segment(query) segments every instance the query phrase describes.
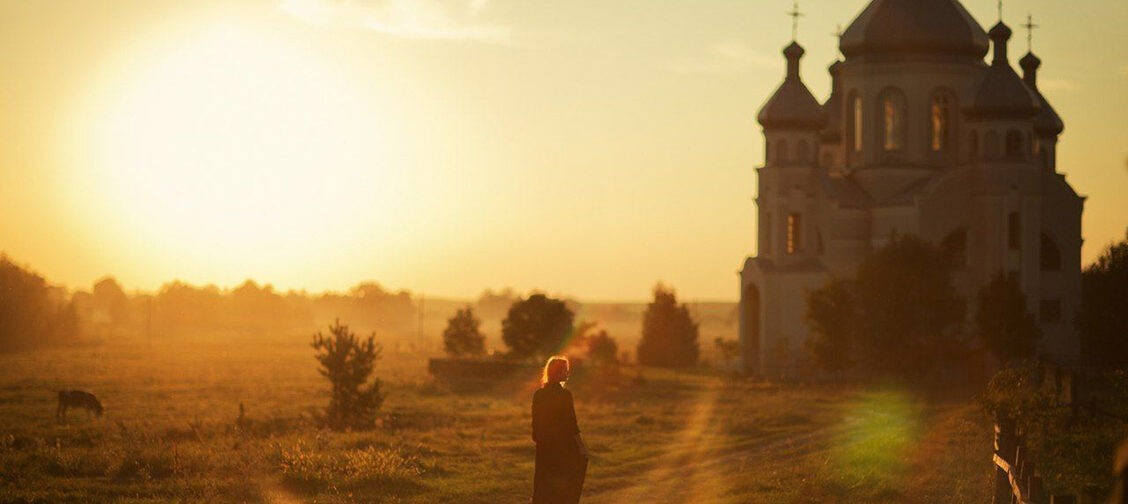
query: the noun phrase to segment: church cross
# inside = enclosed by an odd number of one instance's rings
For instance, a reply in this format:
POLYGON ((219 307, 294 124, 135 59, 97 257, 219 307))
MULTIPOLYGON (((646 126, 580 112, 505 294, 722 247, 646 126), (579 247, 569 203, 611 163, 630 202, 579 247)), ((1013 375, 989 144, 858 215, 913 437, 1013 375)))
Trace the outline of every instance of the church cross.
POLYGON ((785 14, 792 18, 792 29, 793 41, 797 41, 798 24, 799 18, 805 15, 799 11, 798 0, 794 0, 793 5, 793 9, 785 14))
POLYGON ((1032 52, 1032 42, 1033 30, 1039 27, 1039 25, 1034 24, 1032 19, 1032 15, 1028 14, 1026 23, 1020 26, 1026 28, 1027 32, 1028 52, 1032 52))
POLYGON ((832 35, 836 38, 838 43, 837 47, 840 53, 841 51, 841 40, 843 35, 843 31, 841 23, 838 23, 835 31, 832 35))
POLYGON ((998 16, 999 22, 1002 22, 1003 16, 1003 0, 998 0, 997 3, 998 16))

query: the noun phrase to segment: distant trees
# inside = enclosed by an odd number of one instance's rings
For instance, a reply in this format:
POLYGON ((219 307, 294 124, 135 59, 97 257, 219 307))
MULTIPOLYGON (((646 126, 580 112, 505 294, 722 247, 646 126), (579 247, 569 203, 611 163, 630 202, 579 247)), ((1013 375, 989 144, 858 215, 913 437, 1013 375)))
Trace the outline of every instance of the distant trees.
POLYGON ((374 333, 366 339, 361 339, 346 326, 337 321, 329 327, 330 335, 325 337, 320 331, 314 335, 311 345, 315 350, 320 374, 331 382, 331 398, 327 411, 327 423, 333 429, 349 429, 372 428, 376 413, 382 404, 384 397, 381 392, 381 382, 377 377, 369 381, 383 348, 376 344, 374 333))
POLYGON ((444 348, 446 353, 454 357, 479 356, 485 354, 485 338, 480 329, 480 320, 475 316, 472 308, 468 304, 466 307, 458 310, 454 316, 448 319, 448 323, 443 333, 444 348))
POLYGON ((889 244, 874 252, 860 264, 855 279, 835 280, 808 294, 806 319, 814 334, 811 346, 817 360, 826 370, 840 370, 850 364, 849 358, 868 371, 905 377, 919 376, 955 359, 963 347, 954 330, 962 320, 962 301, 956 294, 950 275, 947 256, 938 248, 909 234, 892 239, 889 244))
POLYGON ((714 344, 721 356, 723 364, 728 365, 734 362, 740 354, 740 342, 736 339, 728 339, 720 337, 714 338, 714 344))
POLYGON ((509 349, 511 356, 515 358, 546 357, 560 351, 573 330, 574 314, 563 300, 551 298, 543 294, 532 294, 527 298, 518 300, 509 308, 508 313, 502 324, 502 339, 509 349))
POLYGON ((1082 271, 1082 303, 1077 322, 1081 333, 1083 354, 1089 361, 1099 365, 1122 367, 1128 365, 1128 233, 1125 240, 1109 245, 1097 260, 1082 271))
POLYGON ((699 348, 698 343, 699 329, 697 323, 690 314, 688 309, 684 304, 678 305, 675 291, 659 283, 653 290, 654 299, 648 306, 643 316, 642 336, 636 352, 638 362, 643 365, 663 367, 686 367, 696 365, 699 358, 699 348))
POLYGON ((92 291, 92 298, 93 307, 97 315, 98 322, 106 324, 112 333, 131 322, 131 310, 129 298, 120 285, 114 277, 105 277, 94 284, 92 291))
POLYGON ((1042 334, 1040 327, 1032 314, 1028 312, 1026 305, 1026 297, 1021 290, 1017 277, 1006 275, 1000 273, 993 277, 991 282, 981 288, 978 295, 978 307, 974 317, 976 335, 1000 362, 1005 363, 1013 360, 1034 357, 1036 350, 1036 345, 1042 334))
POLYGON ((63 290, 49 286, 43 277, 10 261, 6 256, 0 255, 0 351, 28 348, 44 344, 66 342, 78 337, 78 320, 74 305, 63 290))

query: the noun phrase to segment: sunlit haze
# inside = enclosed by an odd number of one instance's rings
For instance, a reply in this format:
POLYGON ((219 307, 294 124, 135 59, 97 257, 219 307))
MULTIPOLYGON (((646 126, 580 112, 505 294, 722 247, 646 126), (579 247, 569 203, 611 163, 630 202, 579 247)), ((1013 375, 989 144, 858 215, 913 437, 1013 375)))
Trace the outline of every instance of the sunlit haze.
MULTIPOLYGON (((666 281, 691 300, 735 300, 739 294, 736 270, 755 249, 754 170, 764 158, 755 112, 783 77, 784 62, 778 51, 790 40, 789 1, 553 2, 519 0, 259 1, 0 1, 0 234, 0 250, 57 282, 79 289, 108 274, 130 289, 152 290, 173 279, 230 286, 250 277, 283 289, 340 290, 366 279, 435 296, 473 296, 490 287, 534 288, 590 299, 645 299, 655 281, 666 281)), ((1017 30, 1029 11, 1038 21, 1033 44, 1043 62, 1042 89, 1065 121, 1058 170, 1085 196, 1083 261, 1088 264, 1109 241, 1125 237, 1128 179, 1127 62, 1107 49, 1128 47, 1128 2, 1101 0, 1080 4, 1040 0, 1007 1, 1003 17, 1017 30)), ((814 0, 802 2, 803 77, 821 100, 829 88, 825 68, 835 58, 834 26, 851 21, 866 1, 814 0)), ((995 23, 995 0, 964 1, 982 25, 995 23)), ((1014 53, 1025 53, 1025 33, 1013 39, 1014 53)))

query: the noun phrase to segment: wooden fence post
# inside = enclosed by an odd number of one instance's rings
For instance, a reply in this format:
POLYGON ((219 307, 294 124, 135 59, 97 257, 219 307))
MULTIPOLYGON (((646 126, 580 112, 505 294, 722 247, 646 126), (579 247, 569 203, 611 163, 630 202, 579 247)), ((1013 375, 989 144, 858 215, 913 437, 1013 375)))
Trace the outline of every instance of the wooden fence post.
MULTIPOLYGON (((1013 420, 1000 413, 996 417, 994 446, 995 450, 995 456, 1000 458, 1008 464, 1013 464, 1013 458, 1016 450, 1015 425, 1013 420)), ((1013 493, 1008 473, 1003 467, 996 463, 995 490, 993 500, 994 504, 1011 504, 1013 497, 1013 493)))

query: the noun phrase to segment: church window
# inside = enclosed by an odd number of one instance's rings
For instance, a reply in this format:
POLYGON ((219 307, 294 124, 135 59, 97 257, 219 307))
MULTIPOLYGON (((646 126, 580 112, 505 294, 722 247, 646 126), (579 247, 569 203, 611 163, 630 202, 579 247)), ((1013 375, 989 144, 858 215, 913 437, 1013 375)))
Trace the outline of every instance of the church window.
POLYGON ((777 160, 776 158, 777 164, 787 163, 789 161, 788 150, 788 146, 787 141, 782 139, 778 141, 776 151, 775 149, 777 160))
POLYGON ((984 134, 983 158, 991 160, 998 159, 1000 156, 1000 142, 998 133, 994 131, 989 131, 984 134))
POLYGON ((946 236, 941 243, 941 249, 947 257, 951 266, 955 269, 960 270, 967 268, 967 233, 966 228, 960 228, 946 236))
POLYGON ((1021 220, 1019 212, 1009 212, 1007 220, 1007 244, 1009 249, 1018 250, 1021 248, 1021 220))
POLYGON ((888 152, 901 151, 905 143, 905 134, 906 124, 905 120, 906 110, 904 94, 897 90, 889 90, 884 92, 880 101, 882 145, 883 151, 888 152))
POLYGON ((1043 271, 1061 271, 1061 255, 1060 250, 1052 238, 1044 233, 1041 235, 1040 254, 1040 269, 1043 271))
POLYGON ((945 150, 949 147, 949 136, 951 127, 950 123, 952 106, 952 99, 948 93, 943 92, 935 95, 932 100, 931 109, 931 121, 930 119, 931 130, 930 147, 933 152, 939 152, 945 150))
POLYGON ((802 139, 798 142, 797 151, 797 161, 801 163, 808 163, 810 160, 810 148, 808 142, 802 139))
POLYGON ((1044 299, 1040 301, 1039 314, 1039 318, 1042 323, 1057 323, 1061 321, 1061 303, 1059 299, 1044 299))
POLYGON ((1006 134, 1005 140, 1006 144, 1006 157, 1009 159, 1025 159, 1026 157, 1023 150, 1024 141, 1020 132, 1016 130, 1009 130, 1006 134))
POLYGON ((850 130, 852 139, 852 143, 854 152, 861 152, 863 148, 863 105, 861 97, 855 94, 853 98, 853 104, 851 112, 852 120, 850 130))
POLYGON ((787 236, 786 249, 788 254, 794 254, 802 250, 802 238, 801 215, 796 213, 788 214, 787 223, 787 236))

